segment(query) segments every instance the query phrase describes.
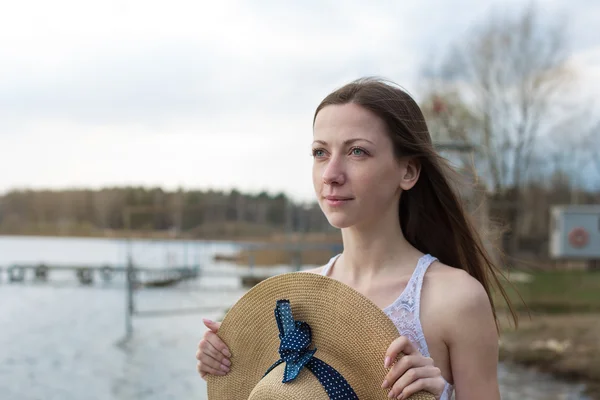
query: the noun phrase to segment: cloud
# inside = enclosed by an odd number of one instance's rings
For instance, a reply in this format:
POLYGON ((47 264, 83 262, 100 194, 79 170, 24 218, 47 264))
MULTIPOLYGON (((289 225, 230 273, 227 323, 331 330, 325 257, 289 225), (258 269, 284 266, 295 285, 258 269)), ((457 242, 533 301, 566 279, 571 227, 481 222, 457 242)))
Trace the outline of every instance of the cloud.
MULTIPOLYGON (((109 7, 82 8, 80 4, 62 4, 61 10, 70 10, 69 18, 56 10, 50 14, 62 16, 32 35, 9 25, 2 29, 14 32, 9 46, 4 42, 8 61, 0 71, 0 109, 4 116, 66 117, 93 123, 144 121, 151 123, 184 115, 218 117, 234 113, 251 113, 266 109, 278 112, 289 110, 298 102, 313 101, 312 90, 326 85, 337 77, 339 81, 381 68, 375 66, 381 58, 395 59, 385 54, 394 30, 393 21, 381 14, 351 13, 351 7, 339 7, 324 14, 321 7, 292 9, 272 2, 250 10, 246 2, 226 2, 219 6, 209 3, 170 4, 168 9, 151 3, 131 4, 123 10, 113 10, 109 7)), ((32 25, 43 24, 38 10, 31 15, 32 25)))

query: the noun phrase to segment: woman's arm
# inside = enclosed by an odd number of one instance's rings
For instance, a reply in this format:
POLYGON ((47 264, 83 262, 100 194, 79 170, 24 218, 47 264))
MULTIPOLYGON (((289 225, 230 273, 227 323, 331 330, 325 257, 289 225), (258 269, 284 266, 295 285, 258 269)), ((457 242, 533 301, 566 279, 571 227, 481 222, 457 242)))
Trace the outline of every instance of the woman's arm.
POLYGON ((480 283, 465 272, 456 277, 459 282, 455 282, 454 289, 449 293, 447 306, 449 311, 445 316, 445 335, 449 349, 452 374, 455 388, 455 400, 500 400, 497 372, 498 358, 498 334, 489 299, 483 287, 480 283))

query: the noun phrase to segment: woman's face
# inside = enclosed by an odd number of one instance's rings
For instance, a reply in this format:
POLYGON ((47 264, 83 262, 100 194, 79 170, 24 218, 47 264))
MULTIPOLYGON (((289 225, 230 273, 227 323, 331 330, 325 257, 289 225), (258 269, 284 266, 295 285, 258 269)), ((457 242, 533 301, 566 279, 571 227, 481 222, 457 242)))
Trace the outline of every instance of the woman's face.
POLYGON ((413 167, 411 162, 397 160, 394 154, 393 145, 387 133, 384 121, 373 113, 358 105, 350 103, 342 105, 330 105, 323 108, 317 115, 314 126, 312 150, 314 159, 313 168, 313 183, 320 206, 331 225, 338 228, 343 228, 376 222, 385 215, 398 215, 397 209, 401 190, 408 190, 406 176, 413 167))

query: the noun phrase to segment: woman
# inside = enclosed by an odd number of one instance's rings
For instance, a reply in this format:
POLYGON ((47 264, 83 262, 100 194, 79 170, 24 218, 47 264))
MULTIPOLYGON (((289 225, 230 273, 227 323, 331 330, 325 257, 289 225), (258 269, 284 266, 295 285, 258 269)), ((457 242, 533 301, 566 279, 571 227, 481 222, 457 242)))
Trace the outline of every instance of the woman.
MULTIPOLYGON (((404 91, 382 80, 367 78, 350 83, 327 96, 317 108, 313 123, 313 182, 318 201, 329 222, 341 230, 344 250, 324 266, 307 272, 323 274, 344 283, 365 295, 385 311, 399 329, 400 337, 391 344, 382 362, 390 370, 382 386, 390 389, 390 397, 405 398, 421 390, 427 390, 442 400, 449 399, 455 391, 457 400, 482 399, 491 400, 500 398, 497 379, 498 335, 495 310, 491 295, 492 282, 498 284, 491 260, 449 182, 447 165, 435 151, 423 116, 416 102, 404 91), (390 362, 401 352, 407 355, 391 367, 390 362)), ((198 347, 198 371, 203 377, 207 374, 226 374, 230 366, 228 348, 217 336, 219 323, 205 320, 208 330, 198 347)))

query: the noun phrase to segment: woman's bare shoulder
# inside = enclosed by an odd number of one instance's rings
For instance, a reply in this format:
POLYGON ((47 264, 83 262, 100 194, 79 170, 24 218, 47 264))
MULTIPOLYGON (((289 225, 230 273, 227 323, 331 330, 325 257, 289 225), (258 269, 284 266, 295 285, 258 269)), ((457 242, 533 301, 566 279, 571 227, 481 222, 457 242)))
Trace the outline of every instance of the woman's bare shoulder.
POLYGON ((456 316, 466 312, 474 312, 479 315, 491 312, 491 304, 487 293, 483 285, 466 271, 462 269, 449 266, 439 262, 437 262, 431 266, 431 270, 426 276, 434 298, 439 301, 434 302, 444 309, 450 315, 456 316))
POLYGON ((456 290, 458 288, 467 290, 479 287, 483 288, 480 282, 463 269, 449 266, 438 261, 436 261, 430 267, 426 277, 431 277, 435 284, 448 287, 449 286, 454 287, 454 291, 461 292, 456 290))

